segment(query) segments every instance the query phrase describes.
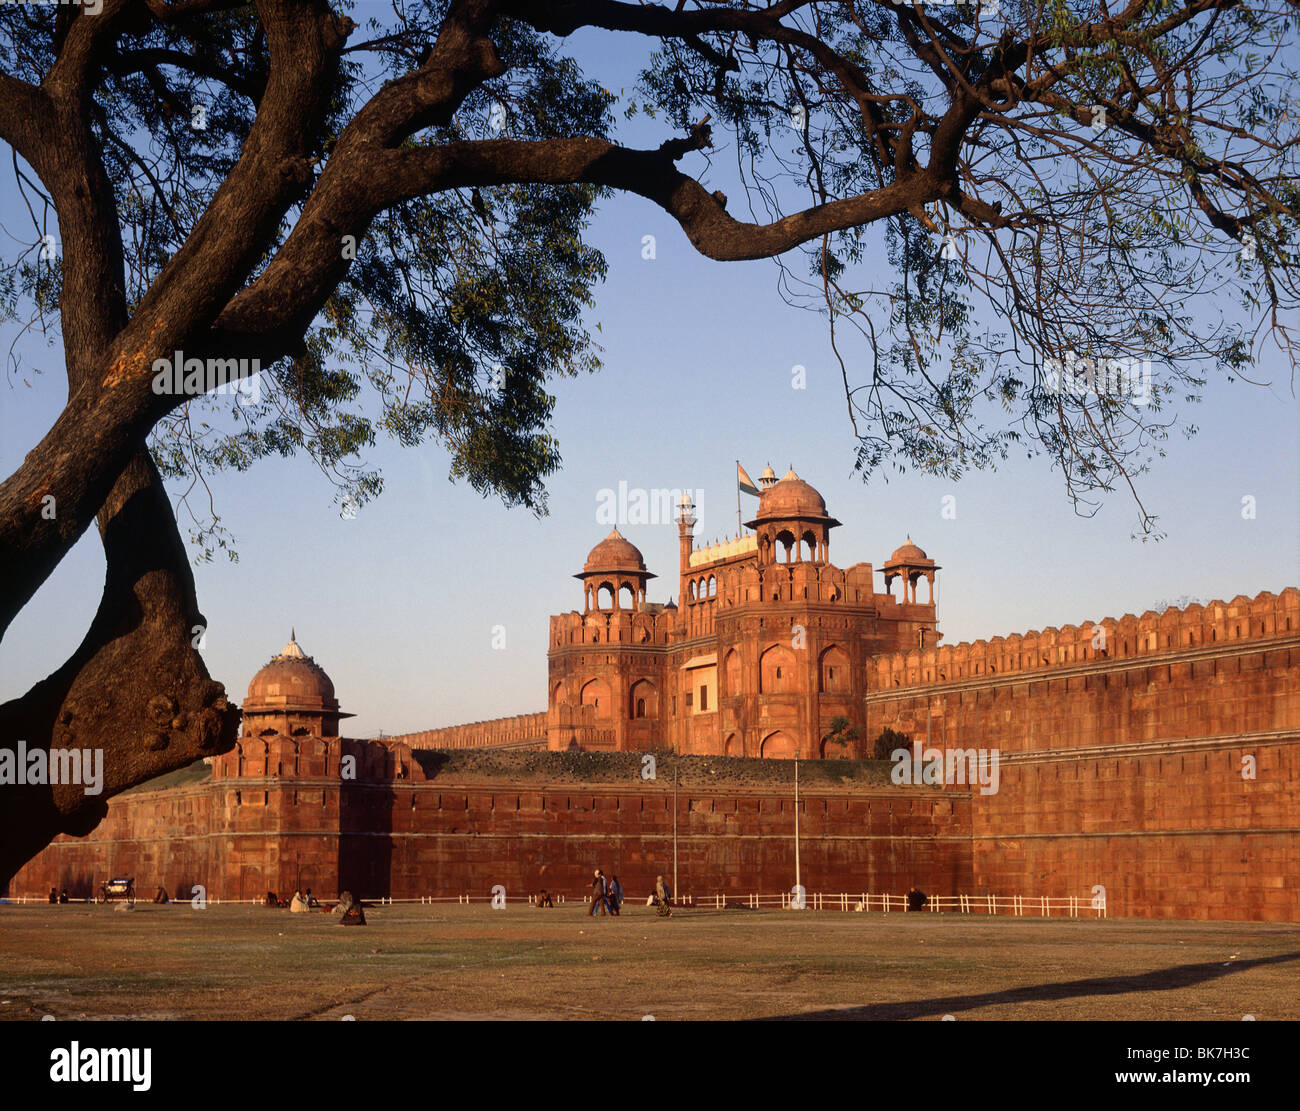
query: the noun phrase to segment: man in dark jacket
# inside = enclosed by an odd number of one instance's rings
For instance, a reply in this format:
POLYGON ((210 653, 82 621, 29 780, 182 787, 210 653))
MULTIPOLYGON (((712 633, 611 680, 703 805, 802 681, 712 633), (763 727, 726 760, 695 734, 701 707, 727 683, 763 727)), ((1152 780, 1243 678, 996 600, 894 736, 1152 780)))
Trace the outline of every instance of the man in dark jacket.
POLYGON ((598 914, 608 914, 608 890, 606 881, 601 870, 597 868, 594 873, 594 878, 592 883, 593 895, 589 917, 598 914))

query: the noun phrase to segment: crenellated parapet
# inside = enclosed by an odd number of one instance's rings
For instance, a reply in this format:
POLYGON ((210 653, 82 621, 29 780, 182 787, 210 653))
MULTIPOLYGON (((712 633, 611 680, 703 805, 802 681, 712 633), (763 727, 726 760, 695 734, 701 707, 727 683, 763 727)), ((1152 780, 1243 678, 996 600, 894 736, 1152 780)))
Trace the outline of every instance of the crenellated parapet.
POLYGON ((259 736, 241 736, 232 750, 211 760, 212 778, 324 778, 338 776, 342 742, 336 737, 324 738, 317 736, 287 736, 278 732, 259 736))
POLYGON ((712 568, 693 569, 687 583, 686 605, 693 606, 699 604, 727 607, 775 601, 845 602, 856 605, 870 604, 877 601, 889 604, 894 600, 875 593, 872 564, 860 563, 845 570, 828 563, 817 564, 809 562, 769 564, 765 568, 751 562, 712 568))
POLYGON ((550 617, 550 645, 552 649, 589 644, 667 645, 675 623, 676 608, 654 605, 631 610, 593 610, 584 614, 574 611, 550 617))
POLYGON ((1219 601, 1114 618, 921 650, 895 653, 878 657, 867 666, 867 690, 876 691, 1041 670, 1235 644, 1240 641, 1265 640, 1300 633, 1300 589, 1289 587, 1277 594, 1265 591, 1252 598, 1240 595, 1228 601, 1219 601))
POLYGON ((410 747, 397 738, 385 738, 381 741, 331 737, 265 734, 260 736, 239 738, 234 749, 211 760, 212 779, 328 780, 366 782, 384 782, 405 779, 424 779, 423 774, 413 760, 410 747))
POLYGON ((382 742, 387 746, 404 745, 412 749, 460 749, 514 746, 523 747, 533 744, 540 748, 545 748, 548 713, 541 712, 468 723, 382 738, 382 742))

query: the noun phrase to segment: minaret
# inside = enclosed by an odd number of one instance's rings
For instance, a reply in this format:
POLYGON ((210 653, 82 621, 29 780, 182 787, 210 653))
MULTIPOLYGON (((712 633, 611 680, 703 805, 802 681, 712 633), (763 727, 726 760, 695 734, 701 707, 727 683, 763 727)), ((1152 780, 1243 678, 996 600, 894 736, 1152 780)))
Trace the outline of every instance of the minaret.
POLYGON ((694 506, 689 493, 683 493, 678 506, 680 565, 679 595, 678 600, 679 614, 683 615, 687 612, 689 603, 688 582, 690 566, 690 557, 693 550, 694 506))

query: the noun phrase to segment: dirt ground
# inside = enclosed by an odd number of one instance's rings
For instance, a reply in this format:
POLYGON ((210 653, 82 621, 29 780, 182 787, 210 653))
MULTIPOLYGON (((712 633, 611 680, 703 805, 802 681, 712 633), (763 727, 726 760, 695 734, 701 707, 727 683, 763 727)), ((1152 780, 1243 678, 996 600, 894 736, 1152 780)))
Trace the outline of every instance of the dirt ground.
POLYGON ((367 928, 342 928, 331 917, 249 907, 213 906, 200 912, 183 903, 166 906, 0 906, 0 1019, 313 1019, 640 1019, 649 1014, 657 1020, 782 1018, 1124 1020, 1300 1019, 1300 924, 1159 922, 1143 920, 1000 918, 955 915, 680 909, 669 919, 657 919, 651 907, 626 905, 622 918, 587 918, 582 907, 397 906, 369 908, 367 928))

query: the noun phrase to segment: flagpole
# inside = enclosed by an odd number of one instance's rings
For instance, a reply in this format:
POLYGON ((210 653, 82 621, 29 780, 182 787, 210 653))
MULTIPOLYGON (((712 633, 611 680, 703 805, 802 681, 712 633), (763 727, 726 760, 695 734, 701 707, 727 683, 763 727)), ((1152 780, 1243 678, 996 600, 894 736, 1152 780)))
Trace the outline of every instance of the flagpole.
POLYGON ((738 458, 736 461, 737 469, 737 479, 736 483, 737 491, 737 507, 738 529, 738 538, 743 532, 742 515, 741 511, 739 475, 740 466, 738 458))

